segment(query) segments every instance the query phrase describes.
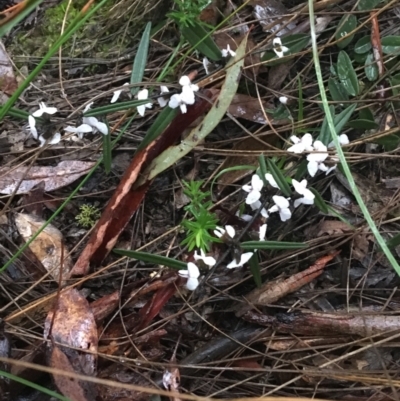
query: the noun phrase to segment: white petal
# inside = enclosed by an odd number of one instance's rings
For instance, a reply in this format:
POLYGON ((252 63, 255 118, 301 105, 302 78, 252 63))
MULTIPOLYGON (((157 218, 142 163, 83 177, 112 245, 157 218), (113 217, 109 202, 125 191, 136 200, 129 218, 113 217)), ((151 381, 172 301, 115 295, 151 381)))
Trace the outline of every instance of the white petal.
POLYGON ((252 179, 251 184, 254 190, 259 191, 263 188, 263 183, 262 179, 257 175, 259 174, 254 174, 252 177, 252 179))
MULTIPOLYGON (((210 64, 209 59, 208 61, 207 57, 204 57, 203 60, 203 66, 207 75, 209 74, 209 70, 208 67, 210 64)), ((222 55, 224 58, 223 54, 222 55)))
POLYGON ((179 270, 178 273, 181 277, 189 277, 189 273, 188 270, 179 270))
POLYGON ((232 49, 231 51, 230 46, 228 43, 227 48, 227 50, 231 56, 232 57, 236 56, 236 54, 232 49))
POLYGON ((283 51, 282 50, 278 50, 274 48, 273 50, 277 56, 278 58, 282 58, 284 55, 283 51))
POLYGON ((261 241, 265 241, 266 234, 267 228, 267 224, 264 224, 260 226, 259 233, 259 240, 261 241))
POLYGON ((254 253, 252 252, 246 252, 248 253, 243 253, 241 256, 240 264, 243 266, 246 263, 250 260, 254 253))
POLYGON ((258 191, 253 189, 248 195, 246 198, 246 204, 253 204, 259 200, 261 196, 261 193, 258 191))
POLYGON ((139 91, 137 95, 138 100, 143 100, 148 99, 148 90, 146 89, 142 89, 144 90, 139 91))
POLYGON ((139 114, 139 115, 143 117, 145 113, 146 108, 145 105, 140 105, 138 106, 137 107, 137 111, 139 114))
POLYGON ((279 207, 276 205, 273 206, 269 209, 268 210, 269 213, 274 213, 279 211, 279 207))
POLYGON ((40 135, 38 139, 40 142, 40 147, 43 147, 45 145, 46 141, 42 135, 40 135))
POLYGON ((161 108, 162 106, 162 108, 165 107, 168 103, 168 99, 167 99, 164 97, 159 97, 158 96, 157 101, 161 108))
POLYGON ((303 202, 304 198, 298 198, 300 199, 295 199, 294 202, 294 208, 296 208, 302 204, 303 204, 303 202))
POLYGON ((115 103, 119 98, 122 92, 122 90, 118 90, 113 92, 113 96, 110 102, 111 103, 115 103))
POLYGON ((272 187, 280 189, 279 188, 279 187, 271 173, 266 173, 265 176, 266 179, 272 187))
POLYGON ((216 237, 221 238, 226 231, 221 227, 218 227, 218 225, 214 231, 214 235, 215 233, 216 237))
POLYGON ((251 220, 252 220, 252 216, 247 214, 238 215, 240 214, 237 212, 236 216, 243 220, 243 221, 248 222, 251 220))
POLYGON ((275 37, 273 40, 273 46, 281 46, 282 44, 281 39, 279 37, 275 37))
POLYGON ((301 195, 304 195, 305 186, 306 185, 307 185, 307 181, 306 181, 304 179, 301 183, 294 179, 292 179, 292 184, 296 192, 301 195), (305 181, 305 184, 304 186, 303 184, 304 182, 305 181))
POLYGON ((60 142, 61 138, 61 134, 59 133, 55 133, 49 142, 49 144, 58 144, 60 142))
POLYGON ((38 133, 36 127, 35 129, 36 122, 35 118, 33 116, 29 115, 28 120, 29 128, 31 133, 34 138, 34 139, 38 139, 38 133))
POLYGON ((305 150, 304 144, 300 142, 294 145, 293 145, 286 150, 289 152, 299 154, 303 153, 305 150))
POLYGON ((279 97, 280 104, 281 103, 285 105, 287 104, 288 98, 286 96, 283 96, 279 97))
POLYGON ((311 153, 307 155, 307 160, 310 161, 314 161, 318 163, 320 163, 324 161, 329 155, 328 153, 311 153))
POLYGON ((225 58, 228 56, 228 51, 226 49, 222 49, 221 52, 222 57, 225 58))
POLYGON ((187 86, 191 84, 191 81, 188 76, 185 75, 180 78, 179 83, 182 86, 187 86))
POLYGON ((257 201, 249 205, 250 206, 252 210, 258 210, 261 206, 261 202, 259 201, 257 201))
POLYGON ((92 132, 93 130, 93 129, 90 125, 86 124, 81 124, 81 125, 77 127, 77 132, 84 133, 92 132))
POLYGON ((185 103, 182 103, 180 106, 181 113, 184 114, 187 112, 187 107, 185 103))
POLYGON ((327 169, 325 174, 327 175, 331 172, 336 169, 337 165, 333 165, 333 166, 327 169))
POLYGON ((230 225, 226 225, 225 228, 226 231, 231 238, 234 238, 236 233, 234 227, 230 225))
POLYGON ((323 163, 319 163, 318 165, 318 169, 321 171, 326 172, 330 169, 323 163))
POLYGON ((160 85, 160 90, 161 94, 165 93, 169 93, 169 90, 167 86, 162 85, 161 87, 160 85))
POLYGON ((283 53, 285 53, 289 51, 289 50, 290 49, 285 46, 281 46, 281 49, 283 53))
POLYGON ((98 121, 96 123, 92 125, 95 128, 104 135, 107 135, 108 133, 108 128, 106 124, 102 122, 98 121))
POLYGON ((199 90, 199 86, 195 84, 192 84, 189 86, 190 88, 193 92, 197 92, 199 90))
POLYGON ((189 86, 185 86, 183 87, 182 88, 182 92, 180 96, 182 101, 186 104, 191 105, 195 103, 195 96, 193 91, 189 86))
POLYGON ((327 151, 327 147, 320 141, 318 140, 314 142, 314 146, 313 144, 315 150, 321 152, 325 152, 327 151))
POLYGON ((229 263, 226 267, 229 269, 231 269, 236 267, 240 267, 243 265, 240 265, 240 261, 238 264, 235 259, 233 261, 229 263))
POLYGON ((44 109, 41 109, 37 110, 31 114, 35 117, 40 117, 42 116, 44 111, 42 110, 44 109))
POLYGON ((216 264, 216 259, 214 257, 210 256, 205 256, 207 257, 204 257, 203 261, 207 266, 212 267, 216 264))
POLYGON ((260 214, 261 212, 262 217, 267 218, 269 217, 269 215, 266 209, 264 208, 262 208, 260 214))
POLYGON ((301 139, 296 136, 294 136, 294 135, 290 137, 290 140, 295 144, 300 143, 301 141, 301 139))
POLYGON ((306 151, 312 151, 313 149, 312 143, 313 139, 311 135, 312 134, 307 133, 302 137, 301 141, 303 144, 306 151))
POLYGON ((272 197, 275 204, 275 205, 279 207, 279 209, 286 208, 290 207, 289 206, 289 202, 285 197, 277 195, 276 195, 272 197))
POLYGON ((307 168, 309 173, 311 177, 314 177, 318 170, 318 162, 312 160, 308 162, 307 168))
POLYGON ((282 209, 281 209, 279 213, 280 213, 280 217, 282 222, 286 221, 291 218, 291 211, 289 209, 285 208, 284 208, 282 209))
POLYGON ((252 186, 250 185, 243 185, 242 188, 245 192, 249 192, 248 193, 252 191, 252 186))
POLYGON ((186 288, 191 291, 194 291, 198 286, 199 282, 197 278, 189 278, 186 284, 186 288))
POLYGON ((347 135, 345 134, 341 134, 339 137, 339 141, 342 146, 345 145, 349 144, 350 142, 347 135))
POLYGON ((199 269, 198 268, 194 263, 190 262, 187 264, 188 276, 191 278, 198 278, 200 275, 199 269))
POLYGON ((179 107, 181 103, 181 96, 179 94, 175 94, 173 95, 172 95, 169 101, 168 106, 173 109, 179 107))
POLYGON ((83 113, 84 113, 91 109, 91 107, 93 104, 93 102, 92 102, 87 105, 85 107, 83 111, 83 113))

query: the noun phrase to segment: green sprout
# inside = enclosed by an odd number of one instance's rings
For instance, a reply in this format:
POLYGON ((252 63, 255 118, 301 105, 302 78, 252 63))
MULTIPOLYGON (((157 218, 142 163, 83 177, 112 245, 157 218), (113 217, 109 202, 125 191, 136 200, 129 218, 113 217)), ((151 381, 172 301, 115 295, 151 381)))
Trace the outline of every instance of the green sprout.
POLYGON ((80 207, 80 212, 75 218, 78 222, 79 225, 85 228, 88 228, 94 226, 98 219, 100 218, 101 214, 100 210, 96 207, 91 205, 85 204, 81 206, 80 207))
POLYGON ((178 26, 188 27, 192 25, 196 22, 198 22, 198 18, 202 10, 206 8, 211 2, 211 0, 174 0, 176 6, 176 10, 171 12, 167 16, 176 22, 178 26))

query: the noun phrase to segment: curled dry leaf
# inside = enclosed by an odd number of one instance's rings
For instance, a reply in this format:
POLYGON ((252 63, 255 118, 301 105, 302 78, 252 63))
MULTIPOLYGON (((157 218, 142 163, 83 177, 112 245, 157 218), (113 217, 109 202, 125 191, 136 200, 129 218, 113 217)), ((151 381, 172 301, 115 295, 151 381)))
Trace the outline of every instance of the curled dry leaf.
MULTIPOLYGON (((51 275, 56 282, 59 282, 61 273, 61 283, 64 284, 72 267, 72 261, 69 255, 68 249, 65 247, 62 233, 56 228, 50 224, 33 240, 29 246, 30 249, 51 275)), ((46 221, 36 216, 22 213, 15 214, 15 221, 18 231, 26 243, 37 233, 37 232, 46 221)))
POLYGON ((10 195, 17 189, 16 195, 26 193, 44 180, 45 186, 45 192, 53 191, 70 184, 82 176, 88 173, 95 163, 94 162, 74 161, 62 161, 56 166, 50 166, 18 167, 16 168, 4 167, 0 169, 0 193, 10 195))
POLYGON ((0 91, 4 92, 7 95, 11 96, 17 88, 18 84, 16 79, 14 73, 10 59, 2 42, 0 40, 0 91))
MULTIPOLYGON (((45 322, 44 337, 46 339, 50 338, 48 351, 50 367, 63 370, 68 372, 93 376, 96 374, 97 366, 97 361, 98 339, 97 328, 92 311, 86 299, 82 296, 78 290, 73 288, 61 292, 54 311, 49 312, 45 322)), ((61 392, 72 400, 87 401, 95 399, 95 394, 93 386, 89 383, 68 379, 61 375, 53 374, 56 385, 61 392)))

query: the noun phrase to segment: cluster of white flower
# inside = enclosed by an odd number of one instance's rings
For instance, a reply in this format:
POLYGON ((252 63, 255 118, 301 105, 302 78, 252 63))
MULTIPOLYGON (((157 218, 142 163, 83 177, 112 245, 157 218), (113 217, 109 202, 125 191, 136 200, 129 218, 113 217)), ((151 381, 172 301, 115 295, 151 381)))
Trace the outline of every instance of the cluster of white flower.
MULTIPOLYGON (((331 165, 329 168, 325 163, 329 157, 328 148, 334 148, 334 144, 332 141, 327 147, 320 140, 313 141, 311 134, 307 133, 301 138, 296 137, 298 136, 291 136, 290 139, 294 144, 286 150, 290 152, 298 154, 307 153, 307 159, 308 163, 307 168, 310 175, 314 177, 319 170, 325 172, 327 175, 336 168, 337 158, 334 156, 330 158, 331 165)), ((341 134, 339 137, 339 141, 341 145, 348 145, 349 140, 346 134, 341 134)))
MULTIPOLYGON (((36 118, 41 117, 45 114, 52 115, 57 112, 57 108, 53 107, 47 107, 44 102, 39 102, 39 110, 37 110, 33 113, 28 118, 29 129, 33 137, 40 142, 40 147, 44 146, 46 140, 43 135, 39 135, 36 126, 36 118)), ((56 144, 60 142, 61 137, 60 133, 56 132, 53 136, 48 142, 50 144, 56 144)))

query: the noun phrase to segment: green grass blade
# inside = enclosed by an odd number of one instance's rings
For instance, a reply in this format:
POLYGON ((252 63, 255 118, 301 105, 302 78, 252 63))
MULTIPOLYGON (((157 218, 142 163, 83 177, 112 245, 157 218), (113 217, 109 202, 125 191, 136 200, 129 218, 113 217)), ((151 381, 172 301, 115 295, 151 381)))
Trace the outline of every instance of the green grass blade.
POLYGON ((298 249, 305 248, 309 245, 302 243, 293 242, 275 241, 246 241, 240 244, 242 249, 247 250, 261 249, 266 250, 283 250, 298 249))
MULTIPOLYGON (((150 40, 151 22, 148 22, 143 33, 136 55, 134 60, 133 65, 130 82, 132 84, 141 83, 143 80, 144 73, 147 62, 148 51, 150 40)), ((131 90, 132 95, 135 96, 140 89, 137 87, 132 87, 131 90)))
POLYGON ((103 160, 104 168, 107 175, 111 172, 112 154, 112 146, 111 139, 110 128, 107 122, 106 122, 108 129, 108 134, 106 135, 102 135, 103 137, 103 160))
POLYGON ((281 171, 275 164, 272 160, 268 159, 267 160, 268 167, 272 175, 280 189, 283 193, 285 196, 290 197, 292 192, 288 183, 283 175, 281 171))
POLYGON ((335 125, 329 109, 328 101, 326 95, 322 73, 319 58, 316 33, 315 28, 315 22, 314 5, 312 0, 308 0, 310 25, 314 65, 316 73, 320 93, 327 119, 336 148, 336 151, 342 165, 343 170, 359 206, 371 230, 382 250, 388 259, 395 271, 400 277, 400 266, 389 249, 385 241, 381 235, 364 202, 356 185, 347 162, 340 144, 338 136, 335 130, 335 125))
POLYGON ((187 264, 181 261, 174 259, 162 256, 149 253, 129 250, 118 249, 114 249, 113 252, 119 255, 126 256, 133 259, 139 260, 144 262, 153 263, 159 265, 164 265, 177 270, 183 269, 187 269, 187 264))
POLYGON ((138 106, 144 104, 149 103, 149 102, 148 98, 144 100, 135 100, 124 102, 116 103, 98 107, 95 109, 90 109, 86 112, 84 114, 85 117, 95 116, 120 111, 124 111, 138 106))
POLYGON ((255 253, 254 254, 251 258, 248 263, 249 263, 250 270, 253 276, 256 285, 259 289, 261 287, 262 283, 260 268, 259 264, 258 255, 259 254, 255 253))

